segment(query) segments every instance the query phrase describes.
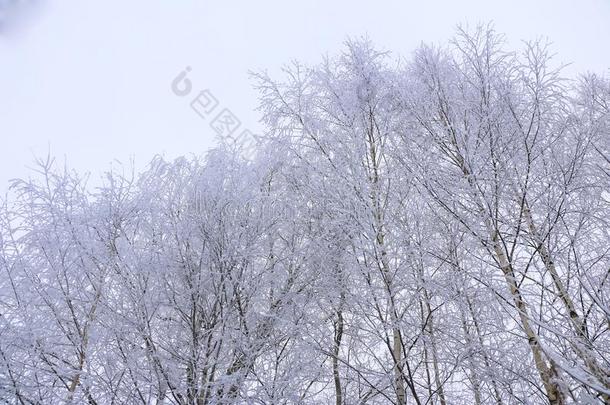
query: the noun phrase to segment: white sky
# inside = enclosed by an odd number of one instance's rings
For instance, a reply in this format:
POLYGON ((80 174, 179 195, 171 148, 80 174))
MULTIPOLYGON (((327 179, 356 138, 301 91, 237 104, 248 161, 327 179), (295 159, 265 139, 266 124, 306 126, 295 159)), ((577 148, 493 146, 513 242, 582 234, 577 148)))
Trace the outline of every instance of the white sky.
POLYGON ((506 34, 512 44, 542 36, 551 39, 560 61, 574 63, 568 69, 569 74, 589 70, 607 73, 610 66, 610 0, 412 1, 309 0, 300 2, 275 0, 247 1, 173 1, 151 0, 127 1, 26 0, 35 5, 0 14, 0 195, 7 189, 8 179, 27 176, 34 156, 45 155, 50 148, 51 154, 68 161, 68 165, 82 172, 91 171, 93 182, 115 159, 127 163, 132 156, 140 169, 157 153, 172 158, 189 153, 200 154, 213 144, 213 132, 205 121, 189 108, 189 98, 179 98, 170 91, 170 82, 186 66, 192 66, 191 78, 195 92, 207 88, 218 98, 221 107, 228 107, 253 131, 260 130, 256 111, 257 99, 247 72, 266 68, 271 72, 293 59, 311 63, 319 62, 323 53, 337 53, 346 37, 367 35, 381 48, 406 56, 423 41, 441 43, 452 37, 456 23, 494 22, 497 30, 506 34))

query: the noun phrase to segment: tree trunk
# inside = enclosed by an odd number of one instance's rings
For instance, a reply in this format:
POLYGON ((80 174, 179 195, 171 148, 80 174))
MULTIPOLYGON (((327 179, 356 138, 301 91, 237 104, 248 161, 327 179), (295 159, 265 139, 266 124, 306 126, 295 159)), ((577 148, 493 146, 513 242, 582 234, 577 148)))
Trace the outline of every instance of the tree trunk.
POLYGON ((335 322, 334 333, 334 337, 333 356, 332 361, 333 375, 335 391, 336 405, 342 405, 343 403, 341 380, 339 370, 338 358, 341 344, 344 326, 344 321, 342 312, 339 310, 337 313, 337 321, 335 322))
MULTIPOLYGON (((570 324, 579 342, 572 345, 576 353, 584 362, 588 369, 605 388, 610 390, 610 371, 603 368, 597 361, 594 354, 591 349, 592 344, 588 337, 585 324, 578 313, 574 304, 558 273, 554 262, 544 242, 538 234, 537 228, 535 224, 527 201, 523 199, 523 214, 530 232, 537 246, 537 251, 546 269, 550 274, 558 296, 568 312, 570 324)), ((610 403, 610 396, 606 394, 602 394, 604 401, 610 403)))
POLYGON ((553 405, 560 405, 565 404, 565 396, 558 384, 557 385, 558 376, 552 362, 550 368, 546 363, 544 359, 545 356, 539 342, 539 337, 531 326, 528 311, 515 278, 513 269, 499 243, 497 233, 492 231, 492 242, 496 258, 503 273, 515 306, 518 311, 521 324, 526 335, 534 358, 535 365, 542 381, 550 404, 553 405))

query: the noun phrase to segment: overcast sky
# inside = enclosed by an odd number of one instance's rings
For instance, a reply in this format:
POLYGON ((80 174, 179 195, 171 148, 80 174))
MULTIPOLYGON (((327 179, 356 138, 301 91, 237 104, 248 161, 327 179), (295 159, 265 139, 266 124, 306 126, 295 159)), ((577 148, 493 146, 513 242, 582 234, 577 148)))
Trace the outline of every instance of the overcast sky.
POLYGON ((10 178, 27 176, 34 155, 45 155, 48 151, 81 172, 90 171, 94 181, 115 159, 127 163, 132 156, 140 169, 157 153, 172 158, 189 153, 200 154, 214 143, 214 133, 208 123, 189 108, 190 96, 182 98, 172 93, 169 83, 187 66, 191 66, 192 95, 206 88, 219 100, 219 108, 229 108, 242 122, 242 127, 258 132, 257 98, 247 71, 265 69, 273 73, 283 64, 295 59, 310 63, 317 63, 323 54, 337 52, 346 38, 367 35, 381 48, 406 56, 423 41, 441 43, 452 37, 456 24, 493 21, 497 30, 506 34, 511 44, 517 47, 520 40, 542 36, 550 38, 560 61, 573 63, 567 70, 570 75, 587 70, 607 73, 610 66, 610 0, 486 1, 311 1, 128 1, 24 0, 29 6, 2 8, 6 0, 0 0, 0 194, 6 189, 10 178))

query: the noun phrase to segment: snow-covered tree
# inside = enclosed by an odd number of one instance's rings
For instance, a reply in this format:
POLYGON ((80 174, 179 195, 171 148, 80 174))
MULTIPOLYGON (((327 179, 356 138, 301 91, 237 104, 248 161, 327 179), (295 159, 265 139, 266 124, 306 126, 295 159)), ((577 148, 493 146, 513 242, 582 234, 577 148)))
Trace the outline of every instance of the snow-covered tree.
POLYGON ((9 404, 85 403, 107 404, 423 404, 610 403, 610 142, 610 80, 593 73, 568 81, 542 41, 525 43, 521 52, 507 52, 502 36, 488 26, 469 31, 460 29, 446 48, 423 45, 409 58, 397 61, 365 40, 349 41, 343 53, 312 66, 290 64, 279 79, 255 74, 266 132, 255 153, 245 157, 231 144, 220 144, 201 158, 154 159, 142 174, 113 169, 98 188, 50 158, 39 161, 31 179, 13 181, 9 196, 0 203, 0 399, 9 404))

